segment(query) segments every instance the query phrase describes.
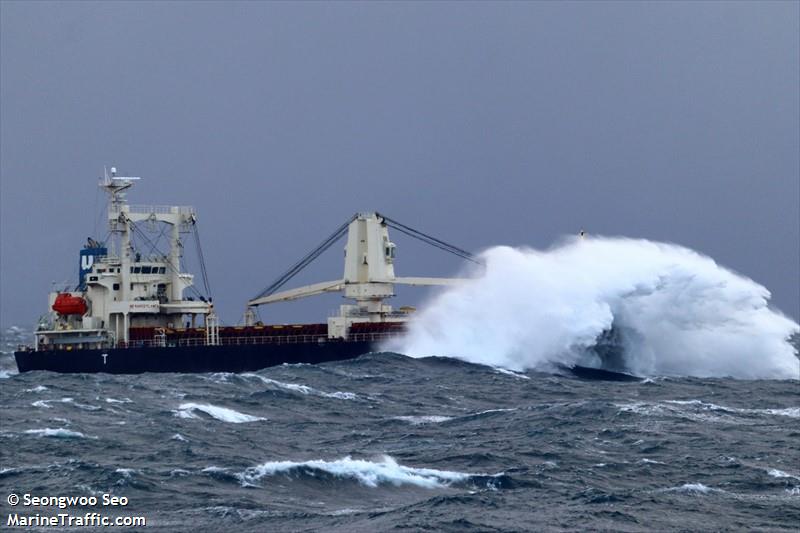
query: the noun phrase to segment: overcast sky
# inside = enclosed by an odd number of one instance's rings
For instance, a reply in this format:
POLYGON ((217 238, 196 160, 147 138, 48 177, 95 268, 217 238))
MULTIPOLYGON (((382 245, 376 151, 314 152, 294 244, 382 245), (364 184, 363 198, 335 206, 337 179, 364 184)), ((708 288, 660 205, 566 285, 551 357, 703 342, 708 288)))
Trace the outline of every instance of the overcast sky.
MULTIPOLYGON (((129 198, 134 203, 195 205, 214 297, 225 323, 238 322, 246 301, 358 210, 375 210, 475 252, 495 244, 545 246, 584 227, 592 233, 670 241, 696 249, 771 289, 775 306, 797 319, 800 315, 800 55, 799 2, 621 3, 413 3, 13 2, 0 2, 0 324, 30 324, 45 310, 51 282, 77 278, 77 255, 87 236, 102 238, 107 230, 96 219, 103 202, 95 184, 105 164, 143 178, 129 198)), ((448 275, 460 268, 457 260, 398 235, 398 275, 448 275)), ((262 319, 279 322, 323 320, 340 298, 265 308, 262 319)), ((342 254, 338 245, 296 283, 341 278, 342 254)), ((405 291, 405 301, 416 301, 422 293, 405 291)))

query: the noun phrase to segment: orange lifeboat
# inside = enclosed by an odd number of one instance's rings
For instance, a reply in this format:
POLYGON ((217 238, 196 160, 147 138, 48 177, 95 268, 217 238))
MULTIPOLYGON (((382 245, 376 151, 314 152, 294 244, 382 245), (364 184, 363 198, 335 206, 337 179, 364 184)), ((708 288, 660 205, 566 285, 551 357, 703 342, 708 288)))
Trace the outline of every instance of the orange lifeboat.
POLYGON ((53 310, 62 315, 84 315, 88 309, 86 302, 83 298, 65 293, 60 293, 57 296, 52 307, 53 310))

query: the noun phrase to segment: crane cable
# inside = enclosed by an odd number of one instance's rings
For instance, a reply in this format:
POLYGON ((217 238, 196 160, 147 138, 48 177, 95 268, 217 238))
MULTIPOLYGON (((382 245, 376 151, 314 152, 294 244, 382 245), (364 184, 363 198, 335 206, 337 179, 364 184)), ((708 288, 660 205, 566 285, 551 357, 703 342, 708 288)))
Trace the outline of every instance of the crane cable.
POLYGON ((211 294, 209 281, 206 267, 199 234, 199 229, 196 220, 193 220, 193 232, 195 240, 196 248, 200 264, 201 274, 205 291, 211 301, 211 294))
POLYGON ((429 235, 394 220, 381 214, 376 214, 385 221, 388 226, 425 243, 442 250, 477 264, 482 264, 474 255, 467 251, 429 235))
MULTIPOLYGON (((261 291, 253 300, 274 294, 284 285, 346 234, 349 226, 358 216, 357 214, 351 217, 324 241, 286 271, 271 284, 261 291)), ((390 227, 427 244, 477 264, 482 264, 473 254, 462 249, 400 223, 381 214, 375 213, 379 218, 390 227)))
POLYGON ((350 224, 358 215, 353 215, 326 239, 310 252, 297 262, 257 295, 253 299, 259 298, 273 294, 289 281, 307 266, 328 249, 345 235, 350 224))
MULTIPOLYGON (((129 220, 126 220, 126 223, 130 222, 129 226, 134 232, 137 235, 144 240, 146 244, 153 245, 152 241, 148 238, 140 228, 138 228, 136 224, 129 220)), ((202 301, 206 301, 206 297, 193 285, 189 285, 188 289, 194 292, 202 301)), ((180 274, 179 270, 165 255, 164 261, 173 272, 180 274)))

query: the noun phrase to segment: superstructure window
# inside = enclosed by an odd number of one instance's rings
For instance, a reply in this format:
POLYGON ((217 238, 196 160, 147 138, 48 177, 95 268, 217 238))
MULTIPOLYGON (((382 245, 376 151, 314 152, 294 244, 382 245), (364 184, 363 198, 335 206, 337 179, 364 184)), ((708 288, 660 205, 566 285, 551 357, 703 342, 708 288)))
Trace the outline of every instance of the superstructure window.
POLYGON ((113 286, 113 290, 117 291, 118 290, 120 289, 120 284, 118 283, 114 283, 113 286))
POLYGON ((158 274, 165 274, 166 270, 166 268, 165 267, 161 267, 157 270, 159 270, 158 274))
POLYGON ((141 268, 141 273, 144 274, 150 274, 151 272, 151 266, 144 266, 142 267, 141 268))
POLYGON ((141 271, 141 267, 132 267, 133 269, 133 273, 140 273, 141 271))

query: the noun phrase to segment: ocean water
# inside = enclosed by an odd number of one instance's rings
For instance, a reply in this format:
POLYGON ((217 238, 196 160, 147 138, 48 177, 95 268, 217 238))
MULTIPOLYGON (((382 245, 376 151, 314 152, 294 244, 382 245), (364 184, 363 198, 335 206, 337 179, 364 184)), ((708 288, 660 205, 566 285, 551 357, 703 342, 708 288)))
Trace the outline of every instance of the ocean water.
POLYGON ((7 351, 0 360, 0 487, 4 529, 9 513, 49 515, 97 511, 106 516, 145 516, 148 531, 610 531, 729 530, 796 531, 800 520, 800 384, 796 380, 746 380, 725 378, 657 377, 630 383, 587 381, 556 373, 514 371, 442 357, 411 358, 393 353, 373 353, 354 360, 320 365, 281 366, 247 374, 163 375, 64 375, 40 372, 19 375, 7 351), (5 500, 10 493, 44 496, 116 496, 129 498, 125 507, 10 507, 5 500))
POLYGON ((798 323, 770 306, 768 289, 692 250, 669 244, 618 238, 568 239, 547 250, 497 247, 484 251, 480 271, 464 272, 471 280, 430 296, 402 338, 355 360, 318 365, 289 365, 243 374, 62 375, 39 372, 17 375, 9 351, 28 336, 22 329, 6 330, 0 360, 0 490, 6 527, 8 513, 54 515, 59 509, 9 506, 6 495, 125 497, 128 505, 68 508, 74 516, 94 511, 107 516, 145 516, 148 531, 672 531, 796 531, 800 522, 800 363, 797 356, 798 323), (647 379, 636 382, 585 381, 564 372, 559 365, 598 365, 599 352, 592 348, 602 334, 613 329, 625 369, 647 379))

